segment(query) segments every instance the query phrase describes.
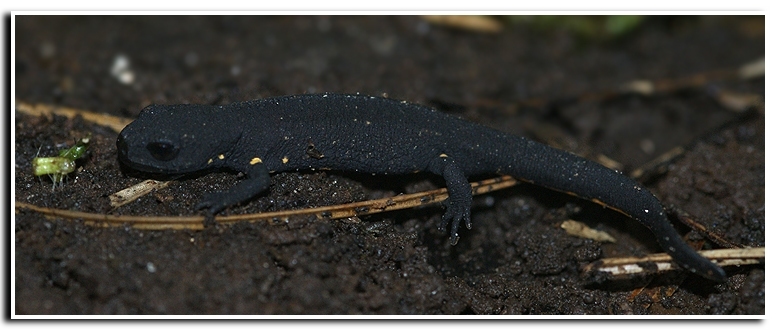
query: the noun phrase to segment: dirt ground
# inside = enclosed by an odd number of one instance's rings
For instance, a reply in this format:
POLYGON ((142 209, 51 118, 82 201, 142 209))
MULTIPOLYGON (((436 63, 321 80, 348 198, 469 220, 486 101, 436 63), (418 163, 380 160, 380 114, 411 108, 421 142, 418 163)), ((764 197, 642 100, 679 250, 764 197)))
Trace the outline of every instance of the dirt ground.
MULTIPOLYGON (((68 107, 132 118, 149 103, 226 103, 287 94, 341 92, 384 96, 420 103, 495 128, 551 144, 596 159, 604 155, 622 165, 626 174, 680 145, 685 152, 669 164, 668 171, 641 180, 668 207, 686 211, 711 231, 740 246, 765 246, 765 139, 763 107, 737 102, 765 97, 764 77, 744 78, 720 74, 764 57, 764 16, 648 17, 632 30, 611 36, 584 33, 562 21, 544 25, 524 18, 500 18, 501 32, 486 32, 435 24, 416 16, 334 17, 16 16, 15 99, 19 102, 68 107), (628 81, 657 81, 656 90, 647 94, 623 92, 628 81)), ((680 271, 630 279, 593 279, 580 273, 583 266, 602 257, 640 256, 661 251, 648 230, 634 221, 589 202, 528 184, 523 185, 474 198, 473 229, 463 230, 459 245, 449 246, 446 235, 436 230, 443 208, 433 206, 361 217, 359 221, 293 219, 283 226, 258 223, 208 227, 203 231, 89 227, 79 220, 51 219, 22 208, 14 214, 15 252, 15 314, 696 314, 765 314, 765 266, 725 267, 730 279, 720 285, 680 271), (603 243, 567 235, 559 225, 570 218, 615 236, 618 243, 603 243)), ((15 111, 15 201, 53 208, 125 215, 191 215, 204 192, 230 188, 241 176, 230 172, 187 177, 114 211, 107 196, 143 180, 142 175, 120 167, 116 158, 116 131, 80 118, 28 116, 15 111), (90 152, 61 186, 31 175, 31 161, 37 154, 49 156, 91 132, 90 152)), ((274 174, 270 191, 250 202, 227 209, 225 215, 330 205, 442 187, 442 180, 425 174, 387 177, 326 172, 274 174)), ((672 218, 680 233, 707 249, 721 247, 672 218)))

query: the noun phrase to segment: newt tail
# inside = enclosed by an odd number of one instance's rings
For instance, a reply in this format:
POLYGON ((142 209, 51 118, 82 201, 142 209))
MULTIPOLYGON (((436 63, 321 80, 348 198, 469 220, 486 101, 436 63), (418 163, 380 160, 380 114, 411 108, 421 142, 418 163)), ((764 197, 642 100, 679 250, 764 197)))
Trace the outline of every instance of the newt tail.
POLYGON ((647 189, 632 179, 602 165, 567 152, 522 138, 515 140, 517 150, 521 150, 510 163, 519 165, 504 170, 506 174, 550 189, 564 192, 596 203, 616 211, 636 220, 651 230, 660 246, 684 269, 715 281, 722 282, 726 280, 726 275, 723 269, 699 254, 682 239, 672 226, 660 201, 647 189))

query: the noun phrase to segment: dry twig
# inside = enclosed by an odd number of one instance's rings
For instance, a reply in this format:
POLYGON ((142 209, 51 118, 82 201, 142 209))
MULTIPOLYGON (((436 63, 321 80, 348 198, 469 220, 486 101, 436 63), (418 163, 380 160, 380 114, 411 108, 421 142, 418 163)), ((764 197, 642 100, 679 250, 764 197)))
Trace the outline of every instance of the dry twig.
MULTIPOLYGON (((662 253, 657 254, 652 254, 645 257, 630 257, 608 258, 602 259, 585 266, 584 273, 602 272, 618 277, 642 273, 654 273, 672 270, 677 268, 668 254, 662 253)), ((715 262, 721 266, 748 265, 761 263, 765 257, 765 247, 751 247, 749 248, 725 249, 701 251, 699 253, 705 257, 715 262)))
MULTIPOLYGON (((232 224, 244 221, 249 222, 264 221, 276 224, 285 223, 292 217, 313 215, 320 219, 334 219, 351 218, 359 216, 409 208, 444 201, 448 196, 446 188, 439 189, 382 199, 372 200, 338 205, 288 211, 268 212, 215 217, 215 222, 219 224, 232 224)), ((55 209, 37 206, 17 201, 15 209, 28 209, 51 217, 69 219, 82 219, 86 224, 96 226, 128 226, 139 229, 157 230, 168 229, 184 229, 199 230, 203 229, 204 216, 132 216, 101 214, 55 209)), ((514 186, 518 181, 508 176, 504 176, 472 183, 472 193, 481 194, 514 186)))

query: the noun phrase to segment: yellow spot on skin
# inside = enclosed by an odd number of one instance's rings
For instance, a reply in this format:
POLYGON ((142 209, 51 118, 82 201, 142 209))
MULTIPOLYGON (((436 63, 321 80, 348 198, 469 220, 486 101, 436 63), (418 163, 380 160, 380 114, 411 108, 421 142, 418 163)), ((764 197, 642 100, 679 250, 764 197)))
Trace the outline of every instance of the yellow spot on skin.
POLYGON ((209 159, 207 163, 207 164, 211 164, 213 161, 213 159, 209 159))
POLYGON ((286 155, 285 157, 282 158, 282 162, 285 164, 288 163, 289 159, 286 155))
POLYGON ((217 157, 221 160, 223 160, 225 158, 224 154, 221 154, 217 157))
POLYGON ((443 153, 438 156, 441 158, 447 158, 448 156, 449 155, 443 153))
POLYGON ((262 163, 262 160, 260 158, 256 157, 252 159, 251 158, 250 165, 254 165, 260 163, 262 163))

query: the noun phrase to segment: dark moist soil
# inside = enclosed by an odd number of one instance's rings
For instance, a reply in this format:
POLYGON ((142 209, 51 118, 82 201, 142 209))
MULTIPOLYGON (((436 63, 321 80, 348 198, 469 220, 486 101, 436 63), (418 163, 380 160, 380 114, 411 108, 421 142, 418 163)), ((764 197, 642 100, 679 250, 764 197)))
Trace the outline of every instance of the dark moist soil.
MULTIPOLYGON (((764 56, 764 17, 651 17, 635 30, 617 37, 590 37, 562 28, 542 28, 508 19, 502 32, 491 34, 433 25, 417 17, 165 17, 100 17, 16 16, 16 101, 77 108, 132 118, 148 103, 225 103, 286 94, 340 92, 380 95, 425 104, 476 122, 552 144, 594 158, 602 154, 624 165, 626 174, 678 145, 687 151, 668 166, 668 171, 643 182, 667 205, 689 213, 710 230, 739 245, 764 246, 765 121, 761 110, 733 113, 714 98, 715 91, 765 96, 764 79, 706 81, 703 85, 644 96, 629 94, 597 99, 579 96, 615 91, 628 81, 670 79, 735 68, 764 56), (129 59, 132 82, 120 82, 110 69, 120 56, 129 59)), ((15 212, 15 314, 659 314, 765 314, 765 274, 763 265, 726 268, 729 280, 721 285, 681 271, 630 279, 594 278, 580 274, 581 267, 602 257, 639 256, 660 251, 650 232, 638 223, 589 202, 526 184, 509 189, 475 198, 473 230, 462 229, 460 244, 450 247, 445 234, 436 230, 443 208, 435 206, 362 217, 359 222, 294 219, 284 226, 259 223, 211 227, 201 231, 177 230, 154 231, 90 227, 77 220, 48 219, 27 209, 15 212), (580 220, 617 238, 618 244, 601 243, 567 235, 559 226, 566 219, 580 220)), ((107 196, 143 180, 143 175, 122 169, 117 162, 114 130, 80 119, 32 117, 15 112, 15 200, 52 208, 127 215, 191 215, 204 192, 230 188, 241 177, 235 173, 216 173, 186 178, 114 211, 107 196), (37 154, 49 156, 89 133, 93 134, 89 154, 60 186, 31 175, 31 161, 37 154)), ((426 175, 390 177, 311 172, 275 174, 270 191, 247 203, 229 208, 226 214, 284 210, 342 203, 442 187, 442 180, 426 175)), ((679 231, 705 248, 720 247, 672 219, 679 231)))

